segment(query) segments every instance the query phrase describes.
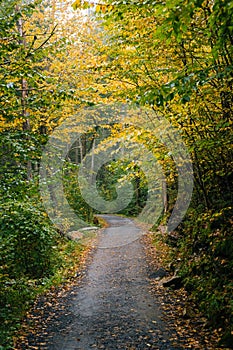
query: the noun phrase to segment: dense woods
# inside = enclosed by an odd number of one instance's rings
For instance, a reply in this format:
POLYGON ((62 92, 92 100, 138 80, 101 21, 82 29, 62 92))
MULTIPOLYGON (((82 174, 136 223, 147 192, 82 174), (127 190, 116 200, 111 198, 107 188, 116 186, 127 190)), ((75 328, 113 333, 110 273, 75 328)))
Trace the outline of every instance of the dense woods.
MULTIPOLYGON (((112 159, 102 166, 96 176, 97 190, 107 202, 117 199, 116 183, 120 185, 126 180, 132 183, 133 196, 129 204, 118 212, 130 216, 138 216, 146 203, 150 181, 134 159, 139 159, 146 148, 155 156, 164 176, 162 183, 156 178, 154 192, 162 194, 163 209, 154 225, 155 230, 159 224, 165 227, 175 206, 179 184, 179 167, 176 163, 176 143, 172 149, 172 136, 167 143, 166 131, 158 127, 158 122, 164 119, 163 127, 170 125, 177 130, 192 160, 194 188, 191 202, 186 214, 175 230, 164 234, 159 238, 171 248, 165 262, 182 277, 183 284, 208 320, 208 327, 222 329, 221 345, 230 347, 232 343, 233 321, 232 283, 233 259, 232 225, 233 135, 232 131, 233 33, 232 24, 233 2, 225 0, 204 1, 200 0, 134 1, 109 1, 97 4, 78 0, 72 3, 57 0, 23 2, 16 0, 1 0, 0 13, 0 154, 0 208, 0 248, 0 349, 12 349, 12 337, 16 329, 20 327, 20 320, 37 294, 62 281, 71 273, 73 262, 80 260, 84 248, 83 244, 69 241, 64 235, 72 229, 72 222, 63 222, 62 229, 53 225, 42 203, 39 184, 39 168, 44 147, 55 129, 71 116, 76 115, 77 138, 67 153, 62 170, 65 194, 70 205, 80 218, 91 225, 98 210, 92 207, 83 198, 77 176, 80 165, 87 154, 92 151, 90 165, 104 149, 112 153, 112 159), (85 127, 88 111, 96 106, 109 106, 117 111, 118 106, 127 105, 128 111, 123 126, 118 120, 106 122, 101 114, 97 116, 101 121, 88 129, 85 127), (130 149, 131 157, 118 159, 119 141, 130 149), (142 145, 138 148, 132 147, 133 143, 142 145), (164 195, 164 181, 167 189, 164 195)), ((56 190, 51 193, 56 197, 56 190)))

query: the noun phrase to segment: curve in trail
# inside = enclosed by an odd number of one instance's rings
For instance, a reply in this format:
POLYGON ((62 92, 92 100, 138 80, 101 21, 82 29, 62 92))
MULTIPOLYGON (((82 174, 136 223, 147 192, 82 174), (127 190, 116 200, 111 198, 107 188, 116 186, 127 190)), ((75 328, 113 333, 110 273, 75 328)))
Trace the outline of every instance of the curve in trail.
POLYGON ((54 322, 52 317, 47 326, 44 336, 40 337, 40 346, 36 347, 35 340, 28 344, 29 348, 56 350, 74 350, 79 349, 83 350, 102 349, 112 350, 121 349, 142 349, 166 349, 173 350, 182 348, 173 347, 169 340, 171 331, 166 326, 162 319, 162 313, 155 295, 150 293, 150 285, 148 275, 148 268, 143 247, 138 239, 132 240, 132 236, 139 237, 140 230, 131 220, 112 215, 102 215, 110 226, 102 231, 98 246, 89 265, 86 275, 81 284, 73 287, 69 294, 69 301, 54 322), (131 236, 131 243, 126 243, 131 236))

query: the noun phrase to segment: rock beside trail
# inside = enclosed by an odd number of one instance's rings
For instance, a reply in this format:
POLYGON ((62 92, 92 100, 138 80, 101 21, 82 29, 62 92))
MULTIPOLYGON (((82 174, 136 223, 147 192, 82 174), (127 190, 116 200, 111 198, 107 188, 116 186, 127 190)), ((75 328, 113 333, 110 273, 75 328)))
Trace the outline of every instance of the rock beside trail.
POLYGON ((83 238, 84 236, 84 232, 89 231, 96 230, 100 229, 98 227, 94 226, 89 226, 91 227, 86 227, 82 228, 78 231, 71 231, 66 234, 67 237, 72 240, 77 241, 83 238))
POLYGON ((148 278, 152 279, 159 280, 163 278, 168 276, 168 272, 163 268, 161 267, 159 268, 148 276, 150 277, 148 278))
POLYGON ((164 281, 163 282, 163 286, 166 287, 171 287, 175 289, 177 289, 181 288, 182 284, 182 278, 180 276, 176 276, 176 275, 164 281))
POLYGON ((69 232, 65 235, 72 240, 73 240, 75 241, 80 239, 83 238, 83 233, 79 231, 73 231, 69 232))
POLYGON ((97 230, 100 228, 95 226, 91 226, 89 227, 85 227, 80 229, 80 231, 86 231, 97 230))

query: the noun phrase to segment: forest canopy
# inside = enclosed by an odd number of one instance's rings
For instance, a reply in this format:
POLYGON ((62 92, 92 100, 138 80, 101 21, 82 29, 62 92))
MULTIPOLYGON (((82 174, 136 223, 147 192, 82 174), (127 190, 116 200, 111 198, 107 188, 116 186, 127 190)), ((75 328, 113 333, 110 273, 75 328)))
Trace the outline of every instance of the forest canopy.
MULTIPOLYGON (((208 319, 211 327, 224 329, 222 343, 226 344, 232 341, 232 286, 233 256, 232 225, 233 135, 232 131, 233 31, 232 20, 233 2, 225 0, 209 0, 121 1, 89 2, 77 0, 73 2, 54 0, 37 1, 1 0, 0 13, 0 192, 0 231, 0 300, 1 314, 0 343, 7 348, 23 314, 44 284, 50 285, 64 261, 64 245, 74 244, 65 240, 64 235, 73 229, 72 222, 63 218, 58 207, 54 209, 61 225, 55 226, 43 204, 40 183, 40 168, 43 151, 56 130, 71 117, 75 116, 76 139, 67 152, 59 172, 67 202, 77 216, 90 226, 98 210, 90 205, 94 191, 89 192, 89 205, 83 197, 77 177, 85 156, 90 154, 90 166, 97 183, 97 192, 108 202, 114 201, 117 197, 116 183, 120 189, 125 180, 132 184, 132 199, 119 213, 136 217, 143 211, 150 189, 161 194, 162 209, 154 226, 155 231, 158 225, 166 226, 174 210, 179 192, 179 167, 176 156, 178 151, 169 130, 176 130, 191 160, 194 187, 191 202, 185 215, 176 228, 159 239, 169 244, 171 265, 178 271, 185 287, 208 319), (141 158, 144 152, 150 152, 156 160, 159 171, 163 173, 152 189, 137 159, 141 158), (124 122, 106 120, 100 114, 93 124, 88 124, 88 112, 100 108, 117 110, 118 106, 127 106, 129 111, 124 122), (111 159, 100 167, 97 174, 93 165, 103 150, 109 152, 114 148, 111 159), (118 159, 116 154, 120 152, 122 144, 129 149, 134 159, 118 159), (141 145, 138 149, 131 144, 141 145)), ((50 182, 50 196, 53 204, 58 198, 56 184, 50 182)), ((51 165, 47 172, 53 176, 51 165)))

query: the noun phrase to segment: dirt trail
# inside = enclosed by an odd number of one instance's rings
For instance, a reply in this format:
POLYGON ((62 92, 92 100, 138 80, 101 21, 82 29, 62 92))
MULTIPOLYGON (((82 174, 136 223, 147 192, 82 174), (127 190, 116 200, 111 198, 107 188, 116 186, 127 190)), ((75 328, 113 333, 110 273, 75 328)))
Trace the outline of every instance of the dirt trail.
POLYGON ((143 248, 138 238, 141 234, 140 230, 131 220, 111 215, 104 215, 105 219, 109 223, 109 227, 102 232, 98 246, 89 265, 85 276, 80 285, 74 285, 66 296, 65 300, 58 312, 48 318, 43 332, 39 335, 29 335, 26 349, 72 350, 79 349, 85 350, 98 349, 114 350, 119 349, 139 349, 143 350, 148 349, 170 350, 183 349, 183 347, 174 347, 169 340, 173 333, 161 318, 162 313, 155 295, 151 293, 147 265, 143 248))

